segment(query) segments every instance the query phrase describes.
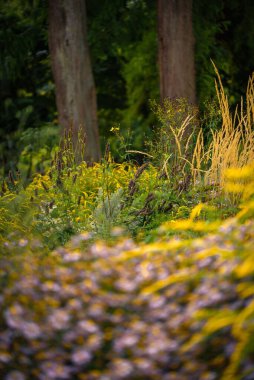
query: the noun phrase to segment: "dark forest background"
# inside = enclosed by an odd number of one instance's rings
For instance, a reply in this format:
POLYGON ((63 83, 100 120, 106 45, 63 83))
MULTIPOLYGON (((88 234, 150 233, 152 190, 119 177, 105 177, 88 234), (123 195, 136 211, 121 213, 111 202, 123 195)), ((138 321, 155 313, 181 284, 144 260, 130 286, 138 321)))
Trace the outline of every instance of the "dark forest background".
MULTIPOLYGON (((144 135, 148 140, 157 121, 150 105, 151 100, 159 101, 159 80, 157 52, 157 31, 156 0, 87 0, 87 10, 88 38, 97 96, 100 143, 103 151, 109 139, 116 160, 120 160, 118 153, 120 139, 111 132, 116 127, 129 145, 134 149, 143 149, 144 135)), ((51 69, 48 42, 48 1, 30 0, 1 0, 0 15, 1 30, 0 35, 0 150, 1 174, 7 173, 10 169, 23 168, 30 173, 33 169, 42 170, 51 159, 50 152, 59 140, 59 133, 55 97, 55 89, 51 69)), ((216 112, 214 79, 215 75, 211 60, 215 63, 220 73, 226 91, 230 89, 230 104, 235 105, 244 94, 249 76, 254 69, 254 3, 250 0, 214 0, 207 2, 200 0, 193 0, 193 24, 195 39, 195 60, 197 99, 200 110, 200 120, 208 113, 216 112)))

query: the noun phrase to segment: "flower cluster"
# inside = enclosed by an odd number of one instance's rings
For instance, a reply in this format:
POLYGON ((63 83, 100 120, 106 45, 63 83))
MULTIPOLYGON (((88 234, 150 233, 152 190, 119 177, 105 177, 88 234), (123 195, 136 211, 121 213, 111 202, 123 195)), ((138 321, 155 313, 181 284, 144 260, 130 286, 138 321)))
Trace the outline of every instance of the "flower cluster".
POLYGON ((0 378, 4 380, 33 380, 84 379, 118 380, 122 379, 181 380, 234 380, 240 375, 243 380, 251 380, 254 372, 253 348, 254 296, 253 276, 254 224, 251 220, 241 224, 235 219, 228 221, 215 233, 202 238, 185 241, 180 239, 162 240, 148 244, 135 244, 131 239, 118 237, 116 243, 109 245, 103 242, 89 242, 89 234, 82 234, 73 238, 69 245, 56 250, 46 257, 29 255, 29 242, 23 249, 28 253, 11 260, 5 258, 1 259, 0 268, 1 295, 0 300, 0 378))

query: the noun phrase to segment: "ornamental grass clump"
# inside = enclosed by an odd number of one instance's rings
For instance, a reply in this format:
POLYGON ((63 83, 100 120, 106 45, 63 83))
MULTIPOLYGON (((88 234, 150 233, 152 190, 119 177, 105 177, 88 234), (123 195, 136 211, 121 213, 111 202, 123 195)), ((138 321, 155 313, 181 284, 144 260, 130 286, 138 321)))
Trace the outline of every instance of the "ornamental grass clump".
POLYGON ((197 108, 189 104, 186 100, 181 98, 171 99, 165 99, 162 105, 152 101, 152 109, 156 115, 161 125, 156 131, 155 140, 147 143, 149 150, 149 156, 159 169, 171 182, 172 186, 178 183, 185 191, 192 186, 208 185, 218 186, 222 191, 225 181, 225 173, 228 168, 241 168, 252 163, 254 159, 254 73, 250 76, 247 88, 245 106, 243 99, 233 113, 230 108, 228 98, 226 94, 217 68, 214 66, 217 77, 215 82, 221 125, 216 129, 211 129, 205 141, 203 129, 199 125, 197 108))
MULTIPOLYGON (((174 225, 165 224, 159 229, 156 242, 148 244, 134 242, 128 238, 119 236, 119 230, 113 231, 115 242, 110 244, 104 241, 92 242, 90 234, 84 233, 76 236, 64 247, 58 248, 46 256, 31 254, 33 241, 21 242, 19 254, 10 259, 2 258, 0 264, 0 373, 1 379, 51 380, 64 379, 77 380, 81 379, 186 380, 192 379, 237 380, 250 380, 254 372, 253 347, 254 301, 253 270, 254 232, 253 177, 244 173, 245 186, 242 190, 242 204, 240 212, 233 218, 210 226, 199 218, 201 208, 195 208, 188 219, 188 228, 203 230, 208 233, 201 238, 183 240, 177 236, 178 229, 186 227, 186 220, 175 223, 176 237, 167 239, 167 230, 174 225)), ((240 171, 236 168, 234 180, 241 182, 243 178, 240 171)), ((229 172, 229 182, 233 180, 234 173, 229 172)), ((245 170, 249 173, 254 171, 252 166, 245 170)))
POLYGON ((191 166, 194 182, 203 178, 205 184, 218 184, 222 189, 225 182, 225 174, 227 169, 232 168, 242 168, 247 165, 251 164, 254 160, 254 132, 253 128, 254 122, 254 73, 250 76, 246 93, 246 107, 242 99, 240 106, 236 108, 234 114, 230 109, 228 98, 224 91, 222 82, 220 76, 216 67, 214 66, 217 76, 216 89, 222 122, 221 128, 215 131, 211 130, 212 136, 212 140, 209 146, 205 149, 203 133, 201 129, 198 135, 191 166))

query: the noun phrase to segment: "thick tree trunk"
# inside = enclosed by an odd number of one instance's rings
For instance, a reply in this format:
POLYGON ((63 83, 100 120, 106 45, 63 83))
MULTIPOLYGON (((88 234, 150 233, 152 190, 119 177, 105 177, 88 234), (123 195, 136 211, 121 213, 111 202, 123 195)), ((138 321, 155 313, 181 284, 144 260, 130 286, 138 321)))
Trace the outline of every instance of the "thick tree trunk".
POLYGON ((194 47, 194 40, 192 22, 192 0, 158 0, 158 31, 160 86, 161 101, 165 98, 176 98, 183 97, 188 99, 190 103, 195 103, 196 99, 195 82, 194 47))
POLYGON ((91 66, 87 36, 86 13, 85 0, 49 0, 49 45, 51 57, 53 74, 56 88, 56 98, 59 122, 65 132, 71 128, 73 131, 73 140, 74 146, 77 152, 77 158, 80 159, 80 148, 78 145, 78 135, 80 130, 86 137, 85 159, 89 161, 98 161, 100 157, 99 139, 97 117, 97 110, 95 86, 91 66))

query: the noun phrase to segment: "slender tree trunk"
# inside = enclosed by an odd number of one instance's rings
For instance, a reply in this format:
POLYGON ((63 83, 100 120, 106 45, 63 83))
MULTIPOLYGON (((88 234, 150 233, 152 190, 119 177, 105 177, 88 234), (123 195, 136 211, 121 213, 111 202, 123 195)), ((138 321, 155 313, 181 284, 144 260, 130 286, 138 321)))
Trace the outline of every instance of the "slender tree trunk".
POLYGON ((190 103, 195 103, 196 99, 195 80, 194 49, 194 40, 192 22, 192 0, 157 0, 158 8, 158 23, 159 61, 160 87, 161 101, 165 98, 175 98, 183 97, 188 99, 190 103))
POLYGON ((91 65, 87 36, 86 7, 85 0, 49 0, 49 45, 51 57, 53 74, 56 88, 56 100, 58 112, 59 122, 65 132, 71 128, 73 131, 73 143, 77 153, 77 158, 80 159, 80 148, 78 142, 79 131, 85 135, 86 140, 85 159, 89 161, 98 161, 100 157, 99 137, 98 130, 97 113, 96 94, 91 65))

